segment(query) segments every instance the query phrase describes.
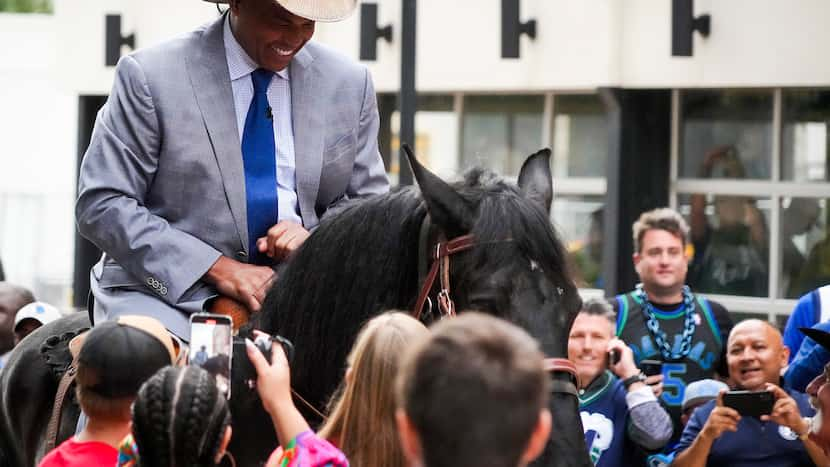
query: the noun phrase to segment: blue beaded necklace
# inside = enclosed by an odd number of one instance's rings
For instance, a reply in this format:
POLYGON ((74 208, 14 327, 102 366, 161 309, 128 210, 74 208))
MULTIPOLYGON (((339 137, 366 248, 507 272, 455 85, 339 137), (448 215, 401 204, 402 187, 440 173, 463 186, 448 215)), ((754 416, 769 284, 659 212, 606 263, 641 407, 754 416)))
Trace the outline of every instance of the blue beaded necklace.
POLYGON ((635 292, 642 305, 642 309, 646 320, 646 326, 655 342, 663 357, 664 361, 670 361, 679 360, 687 356, 691 349, 691 343, 696 327, 694 319, 694 299, 689 287, 684 285, 682 291, 684 312, 685 316, 684 323, 684 327, 680 343, 680 347, 678 352, 674 352, 671 345, 667 342, 666 333, 661 329, 653 307, 641 283, 636 285, 635 292))

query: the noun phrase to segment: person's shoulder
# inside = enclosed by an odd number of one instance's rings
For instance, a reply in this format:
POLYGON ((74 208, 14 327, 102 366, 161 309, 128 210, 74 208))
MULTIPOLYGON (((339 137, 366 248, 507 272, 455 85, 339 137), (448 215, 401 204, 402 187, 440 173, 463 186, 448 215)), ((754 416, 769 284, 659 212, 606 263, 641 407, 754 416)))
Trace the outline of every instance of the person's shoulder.
POLYGON ((324 72, 331 72, 326 75, 339 77, 343 79, 365 79, 367 71, 367 67, 342 53, 329 46, 312 40, 307 43, 303 48, 314 58, 314 66, 324 72))
POLYGON ((728 311, 724 305, 719 302, 701 296, 697 296, 708 305, 710 309, 715 316, 728 316, 728 311))

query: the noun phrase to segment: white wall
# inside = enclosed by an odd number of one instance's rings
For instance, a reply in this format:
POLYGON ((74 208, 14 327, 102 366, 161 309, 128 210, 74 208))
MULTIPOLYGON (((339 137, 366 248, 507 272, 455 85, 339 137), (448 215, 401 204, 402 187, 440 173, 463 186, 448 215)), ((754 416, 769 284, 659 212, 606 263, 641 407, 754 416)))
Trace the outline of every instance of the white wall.
POLYGON ((626 7, 623 11, 623 42, 620 48, 623 70, 621 82, 625 87, 757 87, 780 86, 830 86, 830 27, 830 2, 823 0, 696 0, 695 5, 696 14, 711 13, 711 35, 705 39, 695 32, 694 47, 694 58, 670 57, 670 1, 626 0, 626 7))
POLYGON ((72 204, 75 190, 77 96, 60 89, 61 71, 56 65, 55 45, 57 41, 55 18, 48 15, 28 15, 0 14, 0 68, 0 200, 0 254, 8 280, 29 287, 42 299, 51 301, 60 306, 68 304, 73 262, 73 228, 72 204))
MULTIPOLYGON (((599 86, 642 87, 801 86, 830 85, 830 2, 821 0, 696 0, 696 14, 709 13, 712 17, 712 33, 706 40, 695 33, 694 57, 670 57, 671 1, 663 0, 521 0, 521 17, 537 19, 537 39, 522 38, 521 59, 500 59, 500 0, 419 0, 418 5, 417 56, 417 87, 426 92, 458 91, 515 92, 538 90, 594 89, 599 86)), ((125 33, 137 31, 139 47, 150 45, 188 30, 216 16, 215 5, 197 0, 86 0, 81 3, 70 0, 55 0, 60 64, 67 71, 69 86, 82 92, 107 93, 113 72, 103 66, 104 14, 122 13, 125 33)), ((394 92, 399 88, 401 0, 375 0, 379 5, 379 24, 393 24, 394 43, 378 42, 378 61, 369 63, 378 91, 394 92)), ((318 24, 315 38, 358 59, 359 13, 342 23, 318 24)))

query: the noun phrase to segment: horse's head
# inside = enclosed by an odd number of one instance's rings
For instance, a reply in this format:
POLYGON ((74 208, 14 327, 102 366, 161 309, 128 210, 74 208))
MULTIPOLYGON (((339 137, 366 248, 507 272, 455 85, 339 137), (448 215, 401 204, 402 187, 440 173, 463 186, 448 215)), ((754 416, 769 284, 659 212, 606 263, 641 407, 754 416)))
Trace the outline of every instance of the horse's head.
POLYGON ((452 257, 450 278, 452 297, 458 310, 476 309, 505 318, 525 328, 538 339, 545 353, 552 357, 566 357, 568 331, 581 303, 576 288, 567 271, 565 251, 548 218, 552 197, 552 182, 549 164, 550 150, 544 149, 528 157, 521 169, 516 186, 489 172, 478 170, 469 171, 461 183, 450 185, 431 173, 418 162, 409 148, 404 147, 429 212, 431 225, 426 242, 427 252, 441 238, 448 240, 467 234, 474 235, 475 247, 452 257))

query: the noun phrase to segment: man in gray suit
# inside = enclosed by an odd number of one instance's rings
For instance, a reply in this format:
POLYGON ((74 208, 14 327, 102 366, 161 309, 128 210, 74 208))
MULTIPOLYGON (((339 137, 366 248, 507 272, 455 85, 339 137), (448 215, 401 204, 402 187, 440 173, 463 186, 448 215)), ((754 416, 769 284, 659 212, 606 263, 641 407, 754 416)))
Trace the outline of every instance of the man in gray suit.
POLYGON ((95 322, 112 319, 123 314, 147 314, 160 320, 175 334, 189 341, 188 314, 202 310, 206 301, 219 293, 234 298, 256 312, 272 277, 274 266, 303 243, 328 208, 342 201, 389 191, 388 183, 377 146, 378 116, 373 84, 366 68, 312 41, 316 21, 338 21, 351 14, 357 0, 207 0, 229 4, 229 11, 213 23, 163 44, 136 52, 119 60, 110 99, 98 114, 92 138, 81 168, 76 215, 80 232, 105 252, 91 272, 91 290, 95 299, 95 322))

